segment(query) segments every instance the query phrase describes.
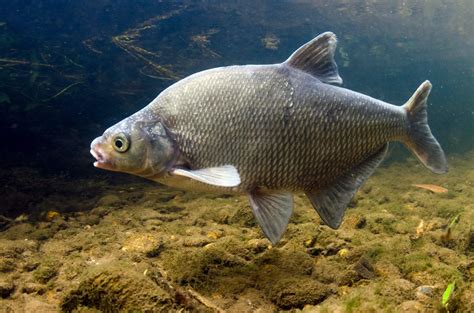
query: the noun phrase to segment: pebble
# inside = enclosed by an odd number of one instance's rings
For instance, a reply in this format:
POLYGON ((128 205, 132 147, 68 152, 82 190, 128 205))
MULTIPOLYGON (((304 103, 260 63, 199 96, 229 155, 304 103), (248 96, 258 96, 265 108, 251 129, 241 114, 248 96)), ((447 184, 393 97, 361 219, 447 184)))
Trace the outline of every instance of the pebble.
POLYGON ((400 278, 394 280, 393 283, 399 290, 406 291, 411 291, 415 288, 415 284, 410 281, 405 279, 400 278))
POLYGON ((419 300, 426 300, 427 298, 431 298, 434 294, 434 289, 436 289, 432 286, 424 285, 417 287, 416 292, 416 298, 419 300))
POLYGON ((209 231, 207 234, 207 236, 208 238, 216 240, 222 237, 224 233, 222 232, 224 231, 216 230, 212 230, 214 231, 209 231))
POLYGON ((254 253, 260 253, 268 249, 268 241, 265 239, 250 239, 247 243, 247 247, 254 253))
POLYGON ((104 207, 113 206, 119 204, 121 201, 119 197, 117 195, 109 194, 110 195, 106 195, 100 198, 97 203, 100 206, 106 206, 104 207))
POLYGON ((145 255, 150 258, 157 257, 159 256, 164 249, 165 248, 163 244, 163 243, 160 242, 158 243, 150 249, 145 252, 145 255))
POLYGON ((346 258, 349 254, 349 250, 345 248, 344 248, 340 250, 339 250, 337 254, 341 257, 346 258))
POLYGON ((185 238, 183 242, 183 246, 188 247, 202 247, 207 245, 213 241, 209 238, 201 236, 199 236, 197 237, 185 238))
POLYGON ((376 276, 375 270, 371 263, 370 264, 369 260, 364 257, 361 257, 358 262, 354 265, 353 269, 356 271, 359 276, 365 279, 374 279, 376 276))
POLYGON ((424 308, 423 304, 417 301, 409 300, 411 301, 406 301, 402 303, 399 305, 400 311, 401 312, 424 312, 424 308))

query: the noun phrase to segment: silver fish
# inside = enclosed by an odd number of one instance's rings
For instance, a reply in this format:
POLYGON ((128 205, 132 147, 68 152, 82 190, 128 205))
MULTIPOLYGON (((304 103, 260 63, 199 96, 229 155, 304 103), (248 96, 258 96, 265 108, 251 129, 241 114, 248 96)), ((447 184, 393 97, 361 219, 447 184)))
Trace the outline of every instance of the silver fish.
POLYGON ((217 190, 247 194, 254 214, 265 235, 275 244, 279 241, 288 223, 293 207, 293 192, 304 192, 324 222, 331 228, 339 228, 347 205, 358 189, 374 171, 383 159, 390 141, 399 141, 406 145, 426 167, 436 173, 446 173, 447 163, 443 150, 433 136, 427 122, 427 99, 431 89, 430 81, 423 82, 410 99, 403 106, 395 106, 359 93, 332 85, 342 83, 334 58, 337 40, 333 33, 327 31, 301 47, 281 64, 233 66, 212 69, 197 73, 177 82, 165 90, 145 108, 106 130, 103 135, 92 142, 90 151, 96 159, 95 167, 129 173, 180 188, 200 190, 217 190))

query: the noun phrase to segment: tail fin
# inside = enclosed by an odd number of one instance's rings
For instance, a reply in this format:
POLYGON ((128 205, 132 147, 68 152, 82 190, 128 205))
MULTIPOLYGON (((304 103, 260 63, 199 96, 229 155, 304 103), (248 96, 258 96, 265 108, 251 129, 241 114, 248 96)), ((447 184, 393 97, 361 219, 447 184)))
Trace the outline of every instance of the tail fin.
POLYGON ((448 171, 447 161, 444 153, 440 145, 432 134, 428 125, 427 114, 427 100, 432 86, 429 81, 425 81, 420 85, 416 91, 403 107, 406 110, 409 124, 408 133, 408 138, 404 143, 418 158, 425 166, 435 173, 441 174, 448 171))

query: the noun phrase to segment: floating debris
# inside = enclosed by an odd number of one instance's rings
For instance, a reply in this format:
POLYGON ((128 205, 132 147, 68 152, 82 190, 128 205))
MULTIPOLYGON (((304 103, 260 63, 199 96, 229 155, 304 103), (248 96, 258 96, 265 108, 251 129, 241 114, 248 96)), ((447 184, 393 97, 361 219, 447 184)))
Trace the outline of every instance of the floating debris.
POLYGON ((268 34, 260 40, 266 49, 275 50, 277 50, 280 43, 280 40, 276 35, 272 34, 268 34))
POLYGON ((448 191, 449 190, 445 188, 440 186, 429 184, 413 184, 413 186, 430 191, 434 193, 447 193, 448 191))
POLYGON ((416 229, 416 234, 415 238, 420 238, 424 232, 425 231, 424 222, 422 219, 416 229))
POLYGON ((205 54, 209 55, 214 58, 218 58, 222 56, 216 52, 212 50, 208 47, 211 42, 210 39, 211 36, 218 33, 220 29, 214 28, 211 29, 207 31, 207 32, 191 36, 191 45, 197 46, 198 47, 202 50, 203 50, 205 54))

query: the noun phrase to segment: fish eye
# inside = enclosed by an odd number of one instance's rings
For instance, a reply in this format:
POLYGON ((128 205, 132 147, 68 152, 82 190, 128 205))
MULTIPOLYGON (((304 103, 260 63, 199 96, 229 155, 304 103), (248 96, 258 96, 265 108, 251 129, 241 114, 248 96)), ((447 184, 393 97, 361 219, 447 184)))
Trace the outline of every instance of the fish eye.
POLYGON ((122 153, 127 151, 129 147, 129 142, 127 138, 124 134, 120 133, 113 137, 113 146, 116 151, 122 153))

